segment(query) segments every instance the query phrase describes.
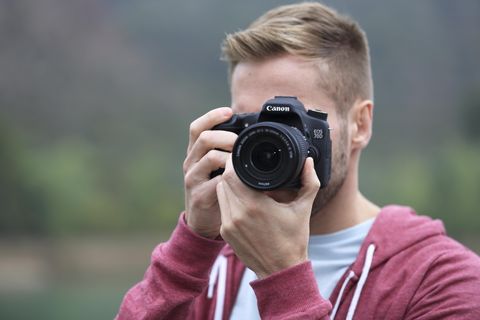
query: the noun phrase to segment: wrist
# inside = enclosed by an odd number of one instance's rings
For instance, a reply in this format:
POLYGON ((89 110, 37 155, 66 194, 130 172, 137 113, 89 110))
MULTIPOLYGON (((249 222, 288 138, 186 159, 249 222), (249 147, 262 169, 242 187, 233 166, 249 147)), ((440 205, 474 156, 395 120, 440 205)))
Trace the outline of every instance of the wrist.
POLYGON ((306 262, 308 261, 308 257, 305 255, 304 257, 288 260, 279 261, 279 262, 265 266, 254 271, 259 279, 263 279, 275 274, 296 266, 306 262))
POLYGON ((220 235, 220 227, 216 228, 212 228, 211 226, 200 226, 194 223, 193 219, 188 219, 188 217, 187 212, 184 216, 184 221, 187 227, 193 232, 199 236, 209 239, 218 239, 220 235))

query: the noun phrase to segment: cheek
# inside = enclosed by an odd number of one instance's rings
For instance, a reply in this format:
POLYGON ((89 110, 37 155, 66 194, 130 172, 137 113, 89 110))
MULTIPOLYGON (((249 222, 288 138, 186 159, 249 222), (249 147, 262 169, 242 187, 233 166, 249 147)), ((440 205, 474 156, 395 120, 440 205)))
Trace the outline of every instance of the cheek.
MULTIPOLYGON (((338 161, 342 158, 349 156, 349 138, 348 125, 346 121, 338 118, 334 122, 335 128, 332 123, 331 127, 335 129, 331 131, 332 149, 332 153, 334 161, 338 161)), ((341 159, 344 161, 346 159, 341 159)))
POLYGON ((340 143, 343 144, 345 143, 346 126, 345 122, 340 120, 340 122, 338 118, 332 118, 329 122, 330 128, 332 129, 330 132, 330 136, 332 141, 332 145, 337 147, 340 143))

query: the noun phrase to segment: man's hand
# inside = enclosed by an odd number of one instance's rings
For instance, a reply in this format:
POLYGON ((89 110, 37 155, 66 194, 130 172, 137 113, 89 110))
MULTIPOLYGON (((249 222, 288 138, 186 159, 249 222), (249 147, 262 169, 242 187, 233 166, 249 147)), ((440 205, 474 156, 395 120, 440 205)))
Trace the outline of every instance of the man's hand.
POLYGON ((183 165, 185 192, 185 202, 186 218, 187 224, 192 230, 200 235, 210 238, 214 238, 218 236, 220 232, 221 219, 216 190, 216 185, 220 182, 221 176, 210 179, 210 173, 220 168, 224 168, 237 136, 237 135, 231 132, 223 131, 215 131, 209 130, 214 126, 228 120, 232 115, 232 110, 229 108, 218 108, 209 112, 192 122, 190 126, 189 137, 189 141, 186 158, 183 165))
POLYGON ((225 241, 229 243, 241 260, 261 278, 265 277, 275 272, 298 264, 307 260, 307 250, 309 234, 309 223, 313 202, 320 187, 320 183, 315 172, 312 157, 306 160, 302 174, 302 186, 293 200, 287 203, 278 202, 265 193, 253 190, 240 181, 233 169, 231 158, 230 156, 221 181, 217 186, 217 193, 220 206, 222 223, 220 232, 225 241))

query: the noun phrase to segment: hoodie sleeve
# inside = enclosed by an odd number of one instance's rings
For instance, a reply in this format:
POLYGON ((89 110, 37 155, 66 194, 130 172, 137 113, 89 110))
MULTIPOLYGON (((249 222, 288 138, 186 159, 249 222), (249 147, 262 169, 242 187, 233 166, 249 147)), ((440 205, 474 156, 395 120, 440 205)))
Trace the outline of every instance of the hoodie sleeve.
POLYGON ((437 258, 432 264, 412 299, 405 319, 469 319, 476 320, 480 319, 480 258, 468 250, 455 250, 455 248, 451 248, 448 252, 444 253, 437 258))
POLYGON ((321 319, 325 320, 330 318, 328 315, 332 307, 329 301, 324 299, 319 293, 311 263, 308 261, 273 274, 263 279, 251 282, 251 285, 255 292, 257 298, 259 311, 262 319, 280 319, 284 320, 305 319, 321 319))
POLYGON ((224 241, 207 239, 197 235, 189 229, 184 220, 184 214, 182 214, 176 228, 167 242, 156 247, 152 254, 151 263, 146 272, 142 281, 130 289, 126 294, 121 305, 116 319, 120 320, 127 319, 186 319, 192 315, 194 299, 206 289, 208 285, 209 272, 217 256, 224 245, 224 241))

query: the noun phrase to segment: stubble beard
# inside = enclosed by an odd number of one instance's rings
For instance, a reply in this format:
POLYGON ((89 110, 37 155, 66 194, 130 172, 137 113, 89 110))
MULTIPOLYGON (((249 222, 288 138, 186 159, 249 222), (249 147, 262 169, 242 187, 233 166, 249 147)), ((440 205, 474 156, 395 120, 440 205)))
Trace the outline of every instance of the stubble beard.
POLYGON ((346 125, 342 125, 340 131, 339 140, 336 146, 332 146, 332 154, 333 152, 331 168, 332 168, 330 180, 327 186, 319 190, 313 203, 311 216, 315 215, 319 212, 336 196, 343 185, 346 179, 348 171, 348 164, 349 158, 347 154, 347 146, 348 134, 346 125))

